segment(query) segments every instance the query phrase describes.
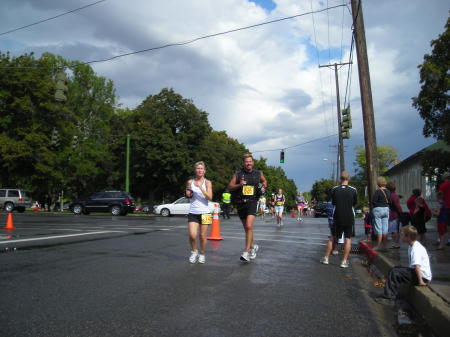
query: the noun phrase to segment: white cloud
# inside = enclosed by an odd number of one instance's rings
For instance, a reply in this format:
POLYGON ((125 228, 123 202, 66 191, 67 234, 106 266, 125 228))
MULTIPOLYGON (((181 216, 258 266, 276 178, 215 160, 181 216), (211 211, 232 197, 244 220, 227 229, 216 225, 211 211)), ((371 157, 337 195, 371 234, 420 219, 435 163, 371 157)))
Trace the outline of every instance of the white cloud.
MULTIPOLYGON (((319 69, 318 65, 348 60, 352 20, 347 8, 341 8, 199 41, 194 43, 140 54, 93 65, 97 74, 113 79, 122 104, 132 108, 150 94, 155 94, 165 87, 171 87, 209 113, 211 123, 216 130, 225 130, 253 150, 283 148, 337 132, 334 73, 329 69, 319 69)), ((16 55, 29 51, 58 53, 67 58, 85 61, 109 57, 121 53, 188 40, 205 35, 311 11, 311 2, 306 1, 274 0, 277 6, 270 12, 246 0, 147 1, 137 0, 129 2, 110 0, 93 7, 26 29, 0 37, 0 44, 16 55)), ((363 2, 378 139, 383 144, 397 146, 404 158, 430 142, 421 136, 422 121, 411 107, 411 97, 417 94, 419 86, 417 64, 421 63, 424 53, 429 52, 429 42, 442 32, 447 17, 448 3, 443 0, 381 1, 363 2), (392 8, 402 7, 395 18, 391 16, 392 8)), ((304 190, 316 180, 329 175, 334 139, 330 138, 286 151, 285 170, 304 190)), ((18 1, 6 0, 0 18, 2 31, 81 6, 78 1, 18 1)), ((356 62, 353 68, 351 95, 354 128, 347 144, 347 164, 353 163, 353 145, 363 144, 363 136, 356 62)), ((313 10, 342 4, 342 0, 319 1, 313 0, 313 10)), ((339 71, 342 102, 344 97, 347 71, 346 66, 339 71)), ((277 151, 263 153, 274 166, 279 162, 277 151)))

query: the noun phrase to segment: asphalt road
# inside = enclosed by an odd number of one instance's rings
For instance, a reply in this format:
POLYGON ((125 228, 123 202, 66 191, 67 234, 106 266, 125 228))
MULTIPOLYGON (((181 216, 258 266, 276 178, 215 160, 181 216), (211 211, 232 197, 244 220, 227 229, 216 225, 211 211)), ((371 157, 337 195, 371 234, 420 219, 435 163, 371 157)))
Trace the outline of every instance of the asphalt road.
POLYGON ((30 214, 14 214, 15 232, 0 231, 0 252, 7 247, 13 252, 0 254, 0 336, 257 336, 395 336, 389 313, 371 299, 376 291, 358 256, 352 256, 350 269, 339 268, 339 257, 332 257, 328 266, 318 263, 323 253, 328 232, 326 219, 308 218, 301 224, 291 218, 286 218, 284 228, 276 228, 272 220, 258 220, 255 226, 255 238, 261 248, 255 261, 245 264, 240 262, 239 257, 244 245, 244 232, 237 218, 221 221, 222 241, 209 241, 205 265, 188 264, 189 250, 185 218, 86 216, 30 214))

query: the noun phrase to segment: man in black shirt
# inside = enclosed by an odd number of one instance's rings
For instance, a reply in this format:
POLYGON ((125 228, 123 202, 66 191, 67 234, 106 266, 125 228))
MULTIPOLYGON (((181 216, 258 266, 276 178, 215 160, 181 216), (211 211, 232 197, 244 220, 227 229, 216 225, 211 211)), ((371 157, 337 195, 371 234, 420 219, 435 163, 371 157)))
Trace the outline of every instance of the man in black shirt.
POLYGON ((257 204, 260 194, 264 193, 267 186, 267 181, 262 171, 257 170, 253 168, 254 164, 253 158, 251 154, 247 154, 243 156, 243 168, 235 173, 228 186, 229 191, 234 191, 236 204, 239 217, 245 230, 246 239, 245 242, 245 249, 240 258, 241 261, 246 262, 255 259, 259 246, 253 242, 253 225, 255 220, 257 208, 257 204))
POLYGON ((357 202, 357 193, 355 188, 349 185, 349 172, 343 171, 340 178, 341 184, 332 188, 332 203, 334 207, 333 220, 334 224, 331 235, 330 234, 326 249, 325 256, 320 260, 324 264, 329 264, 329 257, 333 246, 333 242, 344 234, 345 239, 344 254, 341 262, 340 267, 345 268, 349 267, 348 260, 351 247, 351 239, 354 235, 354 226, 355 218, 354 207, 357 202))

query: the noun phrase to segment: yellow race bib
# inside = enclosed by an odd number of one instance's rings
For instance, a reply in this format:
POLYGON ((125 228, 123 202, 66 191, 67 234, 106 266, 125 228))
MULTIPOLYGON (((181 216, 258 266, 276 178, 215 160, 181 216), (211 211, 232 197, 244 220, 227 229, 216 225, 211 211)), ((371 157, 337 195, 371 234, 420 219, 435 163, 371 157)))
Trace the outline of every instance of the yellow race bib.
POLYGON ((277 202, 277 206, 282 206, 283 204, 283 202, 279 201, 277 202))
POLYGON ((254 186, 252 185, 244 185, 242 188, 242 194, 245 196, 253 196, 254 194, 254 186))
POLYGON ((208 213, 209 214, 202 214, 201 219, 201 224, 204 225, 208 225, 212 224, 212 215, 208 213))

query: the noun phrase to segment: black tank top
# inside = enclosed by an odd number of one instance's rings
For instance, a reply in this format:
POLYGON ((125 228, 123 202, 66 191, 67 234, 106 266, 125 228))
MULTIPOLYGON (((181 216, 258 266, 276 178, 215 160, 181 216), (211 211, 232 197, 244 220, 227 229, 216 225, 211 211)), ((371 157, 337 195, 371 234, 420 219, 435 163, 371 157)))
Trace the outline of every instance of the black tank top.
POLYGON ((242 169, 236 172, 236 182, 238 185, 243 177, 247 184, 243 187, 239 188, 236 192, 238 197, 248 199, 254 199, 258 197, 259 197, 259 190, 258 186, 260 182, 261 172, 258 170, 253 169, 251 172, 247 172, 243 169, 242 169), (253 187, 253 195, 244 195, 244 187, 246 186, 253 187))

